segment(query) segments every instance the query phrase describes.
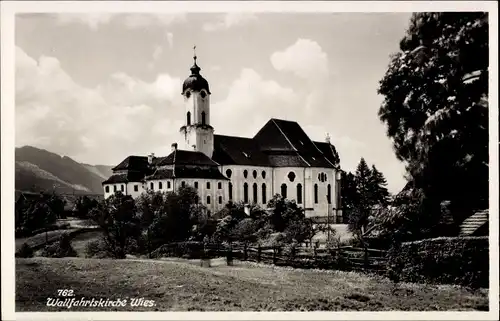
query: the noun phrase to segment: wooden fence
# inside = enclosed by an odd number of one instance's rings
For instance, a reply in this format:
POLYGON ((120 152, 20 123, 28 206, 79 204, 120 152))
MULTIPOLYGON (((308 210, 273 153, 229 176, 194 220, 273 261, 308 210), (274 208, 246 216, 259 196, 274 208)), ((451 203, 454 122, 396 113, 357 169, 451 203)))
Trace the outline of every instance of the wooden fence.
POLYGON ((249 261, 280 266, 289 266, 299 268, 308 268, 335 269, 349 271, 361 271, 379 273, 385 273, 387 260, 386 257, 386 251, 376 249, 360 248, 349 246, 328 249, 324 248, 299 247, 295 248, 254 246, 243 244, 232 244, 232 245, 193 243, 172 243, 168 245, 162 256, 181 256, 193 258, 206 258, 225 257, 230 265, 234 259, 245 261, 249 261))

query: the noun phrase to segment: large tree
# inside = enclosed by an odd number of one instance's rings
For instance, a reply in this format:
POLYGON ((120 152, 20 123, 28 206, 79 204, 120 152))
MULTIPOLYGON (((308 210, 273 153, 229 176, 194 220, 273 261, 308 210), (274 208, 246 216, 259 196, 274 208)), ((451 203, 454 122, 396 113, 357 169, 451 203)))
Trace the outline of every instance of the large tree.
POLYGON ((371 196, 372 200, 374 204, 378 204, 384 206, 388 205, 389 201, 390 195, 387 188, 387 182, 382 172, 381 172, 372 164, 370 180, 371 196))
POLYGON ((487 207, 488 203, 488 31, 488 14, 479 12, 465 13, 417 13, 412 16, 408 30, 400 43, 400 51, 393 56, 385 77, 381 80, 379 91, 385 98, 379 112, 380 120, 387 125, 387 134, 392 140, 397 157, 406 164, 409 182, 417 189, 422 190, 423 207, 438 215, 441 201, 450 200, 455 214, 455 220, 460 221, 474 209, 487 207))

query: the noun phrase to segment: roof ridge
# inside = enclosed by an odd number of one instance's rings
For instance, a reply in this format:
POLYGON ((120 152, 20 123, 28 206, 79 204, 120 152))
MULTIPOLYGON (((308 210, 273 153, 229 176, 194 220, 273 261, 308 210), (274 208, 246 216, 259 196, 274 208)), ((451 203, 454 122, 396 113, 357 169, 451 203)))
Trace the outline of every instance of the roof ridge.
MULTIPOLYGON (((299 157, 310 167, 311 167, 311 164, 305 160, 303 156, 301 155, 300 154, 297 149, 291 142, 289 138, 287 137, 283 131, 276 122, 275 119, 271 118, 272 121, 276 126, 288 142, 292 147, 299 157)), ((307 137, 307 134, 306 135, 307 137)))

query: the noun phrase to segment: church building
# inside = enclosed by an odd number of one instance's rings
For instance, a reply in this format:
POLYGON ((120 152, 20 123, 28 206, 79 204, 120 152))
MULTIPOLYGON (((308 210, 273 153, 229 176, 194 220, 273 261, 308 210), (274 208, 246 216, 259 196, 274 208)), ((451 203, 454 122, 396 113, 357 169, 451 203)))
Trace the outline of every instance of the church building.
POLYGON ((135 198, 146 190, 163 191, 173 191, 182 186, 191 186, 198 190, 201 201, 212 214, 222 209, 229 201, 256 204, 264 208, 273 195, 279 194, 288 199, 296 201, 298 205, 304 208, 306 217, 313 217, 326 223, 326 218, 332 223, 341 221, 342 214, 340 200, 340 160, 335 148, 327 137, 325 142, 315 142, 310 139, 297 122, 277 119, 271 119, 251 138, 221 135, 216 135, 210 121, 210 94, 209 83, 200 73, 201 68, 197 64, 195 54, 190 76, 183 83, 182 90, 185 111, 184 122, 179 130, 184 140, 173 144, 169 155, 157 158, 154 154, 147 156, 129 156, 113 169, 113 175, 103 182, 105 199, 118 191, 135 198))

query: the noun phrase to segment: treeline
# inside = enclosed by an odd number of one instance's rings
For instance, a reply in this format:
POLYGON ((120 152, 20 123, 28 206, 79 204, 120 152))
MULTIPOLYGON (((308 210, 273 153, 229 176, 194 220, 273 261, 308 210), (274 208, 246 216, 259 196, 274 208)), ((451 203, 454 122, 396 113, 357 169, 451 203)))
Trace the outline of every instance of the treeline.
POLYGON ((16 237, 24 237, 55 229, 61 229, 63 225, 56 225, 57 219, 65 219, 69 215, 77 218, 88 219, 88 215, 98 204, 98 200, 85 196, 78 196, 72 204, 68 204, 67 200, 63 197, 55 193, 42 193, 31 193, 21 194, 15 204, 15 233, 16 237))
POLYGON ((87 251, 88 256, 122 258, 128 254, 145 255, 164 245, 174 242, 195 241, 209 243, 229 243, 260 244, 270 246, 289 244, 297 246, 306 241, 311 242, 314 235, 326 229, 313 225, 312 221, 305 217, 304 210, 294 202, 277 195, 270 200, 265 209, 252 205, 248 216, 242 203, 228 203, 220 212, 210 216, 208 211, 201 203, 196 189, 186 186, 175 192, 158 192, 150 191, 139 196, 136 200, 119 192, 101 202, 88 215, 103 231, 102 238, 88 244, 87 251))

